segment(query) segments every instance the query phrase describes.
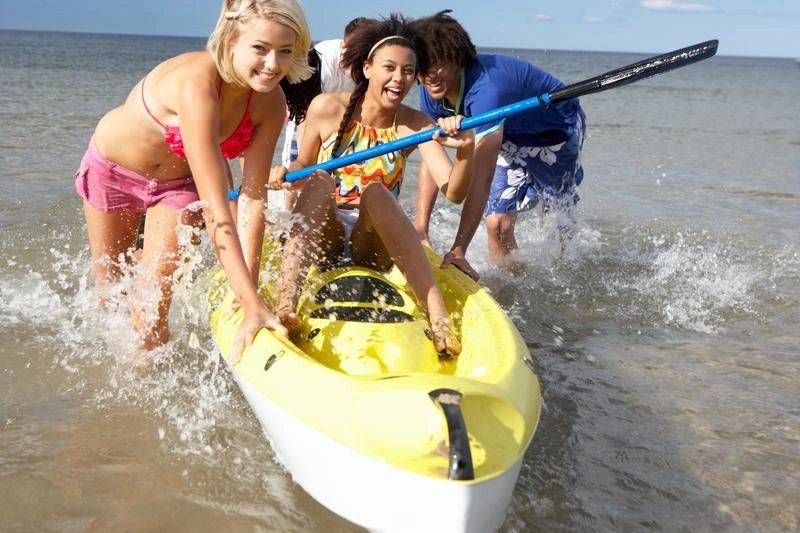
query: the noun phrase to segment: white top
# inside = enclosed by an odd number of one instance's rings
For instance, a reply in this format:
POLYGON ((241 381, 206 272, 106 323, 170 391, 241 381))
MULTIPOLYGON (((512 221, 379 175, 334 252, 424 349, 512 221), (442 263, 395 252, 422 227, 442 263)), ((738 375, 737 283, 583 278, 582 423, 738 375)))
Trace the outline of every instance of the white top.
MULTIPOLYGON (((351 92, 354 88, 355 84, 353 80, 343 72, 339 65, 343 39, 322 40, 314 46, 320 57, 320 67, 321 87, 322 93, 337 92, 351 92)), ((282 159, 283 166, 288 166, 297 156, 296 124, 292 121, 287 121, 282 159)))
POLYGON ((319 53, 321 63, 320 68, 322 93, 337 92, 349 92, 353 90, 355 84, 351 78, 343 72, 339 65, 340 61, 341 50, 343 39, 333 39, 329 40, 324 40, 314 45, 314 49, 319 53))

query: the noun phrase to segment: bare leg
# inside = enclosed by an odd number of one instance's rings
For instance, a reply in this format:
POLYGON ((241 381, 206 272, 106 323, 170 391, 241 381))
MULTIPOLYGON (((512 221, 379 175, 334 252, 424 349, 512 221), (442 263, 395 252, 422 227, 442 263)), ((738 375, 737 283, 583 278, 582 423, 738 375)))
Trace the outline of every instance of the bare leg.
POLYGON ((109 286, 121 278, 123 271, 122 266, 128 264, 132 258, 131 253, 136 243, 141 213, 128 211, 112 212, 99 211, 84 201, 84 209, 92 259, 92 267, 101 296, 100 301, 103 306, 106 302, 103 294, 109 286))
POLYGON ((288 240, 284 248, 279 287, 278 317, 291 334, 298 330, 301 324, 296 312, 300 290, 311 265, 333 260, 341 255, 344 248, 344 230, 336 215, 333 182, 327 173, 315 173, 304 186, 294 206, 288 240))
POLYGON ((361 213, 353 233, 352 242, 353 258, 356 263, 370 263, 384 269, 393 262, 397 265, 408 281, 415 295, 425 308, 432 326, 436 350, 442 355, 454 356, 460 353, 461 347, 457 337, 453 331, 440 289, 414 226, 402 210, 397 202, 384 187, 373 186, 365 188, 361 197, 361 213))
POLYGON ((515 225, 517 217, 516 213, 496 213, 486 217, 486 222, 489 251, 491 259, 498 265, 514 274, 518 274, 523 270, 523 266, 521 262, 514 260, 509 260, 508 256, 519 248, 515 236, 515 225))
POLYGON ((182 215, 175 209, 163 206, 154 206, 147 210, 144 237, 144 245, 141 258, 141 271, 137 277, 137 292, 132 308, 134 326, 142 337, 142 347, 146 350, 151 350, 166 343, 169 339, 168 314, 173 294, 174 274, 181 256, 182 248, 178 241, 177 226, 182 215))

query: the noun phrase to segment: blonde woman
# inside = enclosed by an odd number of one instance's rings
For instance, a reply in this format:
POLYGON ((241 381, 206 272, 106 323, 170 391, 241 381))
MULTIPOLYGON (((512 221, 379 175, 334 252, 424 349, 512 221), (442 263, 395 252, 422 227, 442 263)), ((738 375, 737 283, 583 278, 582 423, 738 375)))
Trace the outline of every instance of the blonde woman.
POLYGON ((205 51, 190 52, 168 59, 154 68, 131 91, 126 101, 100 119, 76 176, 76 192, 83 199, 94 272, 100 290, 120 279, 123 263, 130 261, 141 214, 146 213, 140 271, 132 309, 133 321, 144 349, 151 350, 169 340, 168 316, 176 267, 184 245, 178 241, 177 224, 193 223, 193 213, 187 207, 199 200, 212 243, 245 316, 234 340, 233 353, 235 358, 262 326, 285 333, 273 310, 257 293, 268 172, 285 114, 285 98, 277 86, 284 76, 295 82, 311 76, 306 57, 311 38, 304 13, 297 0, 226 0, 205 51), (225 159, 240 158, 243 178, 236 225, 228 203, 229 173, 225 159), (151 294, 156 294, 156 306, 142 304, 151 294))

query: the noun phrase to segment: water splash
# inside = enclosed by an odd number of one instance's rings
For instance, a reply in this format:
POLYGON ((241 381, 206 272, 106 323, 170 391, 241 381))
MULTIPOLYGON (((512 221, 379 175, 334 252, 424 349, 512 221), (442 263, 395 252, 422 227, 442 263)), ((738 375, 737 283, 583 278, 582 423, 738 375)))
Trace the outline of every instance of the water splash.
POLYGON ((796 253, 787 250, 782 259, 764 268, 766 251, 755 248, 743 249, 733 240, 726 240, 707 232, 680 231, 651 234, 648 228, 636 227, 624 228, 617 234, 612 227, 602 231, 592 227, 581 217, 571 217, 571 238, 563 239, 565 219, 550 215, 521 218, 516 231, 520 248, 509 258, 522 264, 516 274, 495 267, 489 259, 484 240, 475 235, 469 258, 482 275, 481 283, 488 288, 521 330, 530 329, 558 344, 561 335, 553 335, 554 327, 567 330, 598 321, 604 316, 613 316, 621 323, 640 328, 664 325, 707 334, 718 334, 730 323, 744 316, 758 316, 757 302, 762 300, 758 290, 777 291, 769 286, 786 277, 796 253), (538 313, 541 323, 530 323, 538 313), (560 324, 543 322, 562 320, 560 324))
MULTIPOLYGON (((0 324, 26 346, 25 357, 52 357, 54 364, 49 367, 47 380, 57 384, 62 393, 81 396, 97 410, 113 412, 124 406, 133 406, 158 418, 159 436, 168 448, 179 455, 203 457, 211 463, 230 444, 234 426, 251 416, 228 371, 218 357, 208 330, 205 303, 205 287, 198 277, 217 263, 206 234, 188 226, 178 226, 179 241, 201 240, 198 246, 187 246, 179 261, 170 316, 171 341, 151 354, 156 367, 152 372, 143 374, 132 369, 131 360, 138 352, 139 339, 132 326, 128 294, 132 293, 138 268, 134 266, 124 268, 122 280, 105 295, 107 305, 101 309, 90 266, 91 262, 86 244, 80 247, 64 244, 42 251, 41 257, 11 257, 6 260, 8 269, 0 278, 0 324), (37 352, 37 347, 45 338, 51 340, 37 352)), ((261 429, 251 423, 257 435, 261 429)), ((156 294, 144 297, 157 300, 156 294)))
POLYGON ((652 236, 639 243, 639 247, 631 249, 627 257, 634 261, 608 281, 608 289, 613 293, 629 293, 625 299, 640 306, 639 312, 655 314, 665 324, 703 333, 716 334, 733 315, 753 313, 753 287, 760 278, 759 272, 741 251, 736 249, 733 244, 721 242, 707 233, 677 232, 673 234, 652 236))

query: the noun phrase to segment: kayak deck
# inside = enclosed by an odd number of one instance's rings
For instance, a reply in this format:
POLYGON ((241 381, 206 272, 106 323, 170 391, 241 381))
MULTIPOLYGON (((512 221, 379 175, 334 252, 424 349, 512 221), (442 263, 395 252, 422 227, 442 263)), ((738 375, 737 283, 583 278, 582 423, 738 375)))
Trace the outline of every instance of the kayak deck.
MULTIPOLYGON (((341 512, 343 498, 325 485, 325 478, 344 465, 333 465, 337 460, 355 464, 367 480, 403 479, 399 486, 421 486, 434 482, 436 491, 465 490, 499 491, 510 498, 522 458, 533 437, 540 416, 540 390, 527 346, 505 313, 487 292, 454 267, 438 268, 441 258, 427 251, 453 323, 461 335, 462 352, 454 359, 440 359, 434 349, 426 316, 414 298, 405 279, 396 267, 386 274, 351 266, 310 272, 297 308, 303 324, 291 341, 266 329, 260 331, 232 371, 287 468, 310 494, 335 511, 361 524, 365 522, 341 512), (487 488, 492 480, 502 480, 503 489, 487 488)), ((242 319, 242 312, 230 313, 233 294, 221 270, 214 277, 209 297, 211 329, 219 349, 227 359, 234 334, 242 319)), ((275 279, 266 279, 261 296, 275 304, 275 279)), ((267 254, 266 272, 277 273, 278 254, 267 254)), ((369 498, 369 487, 351 487, 351 496, 369 498)), ((413 499, 414 495, 407 490, 398 498, 413 499)), ((281 248, 273 242, 266 250, 281 248)))

